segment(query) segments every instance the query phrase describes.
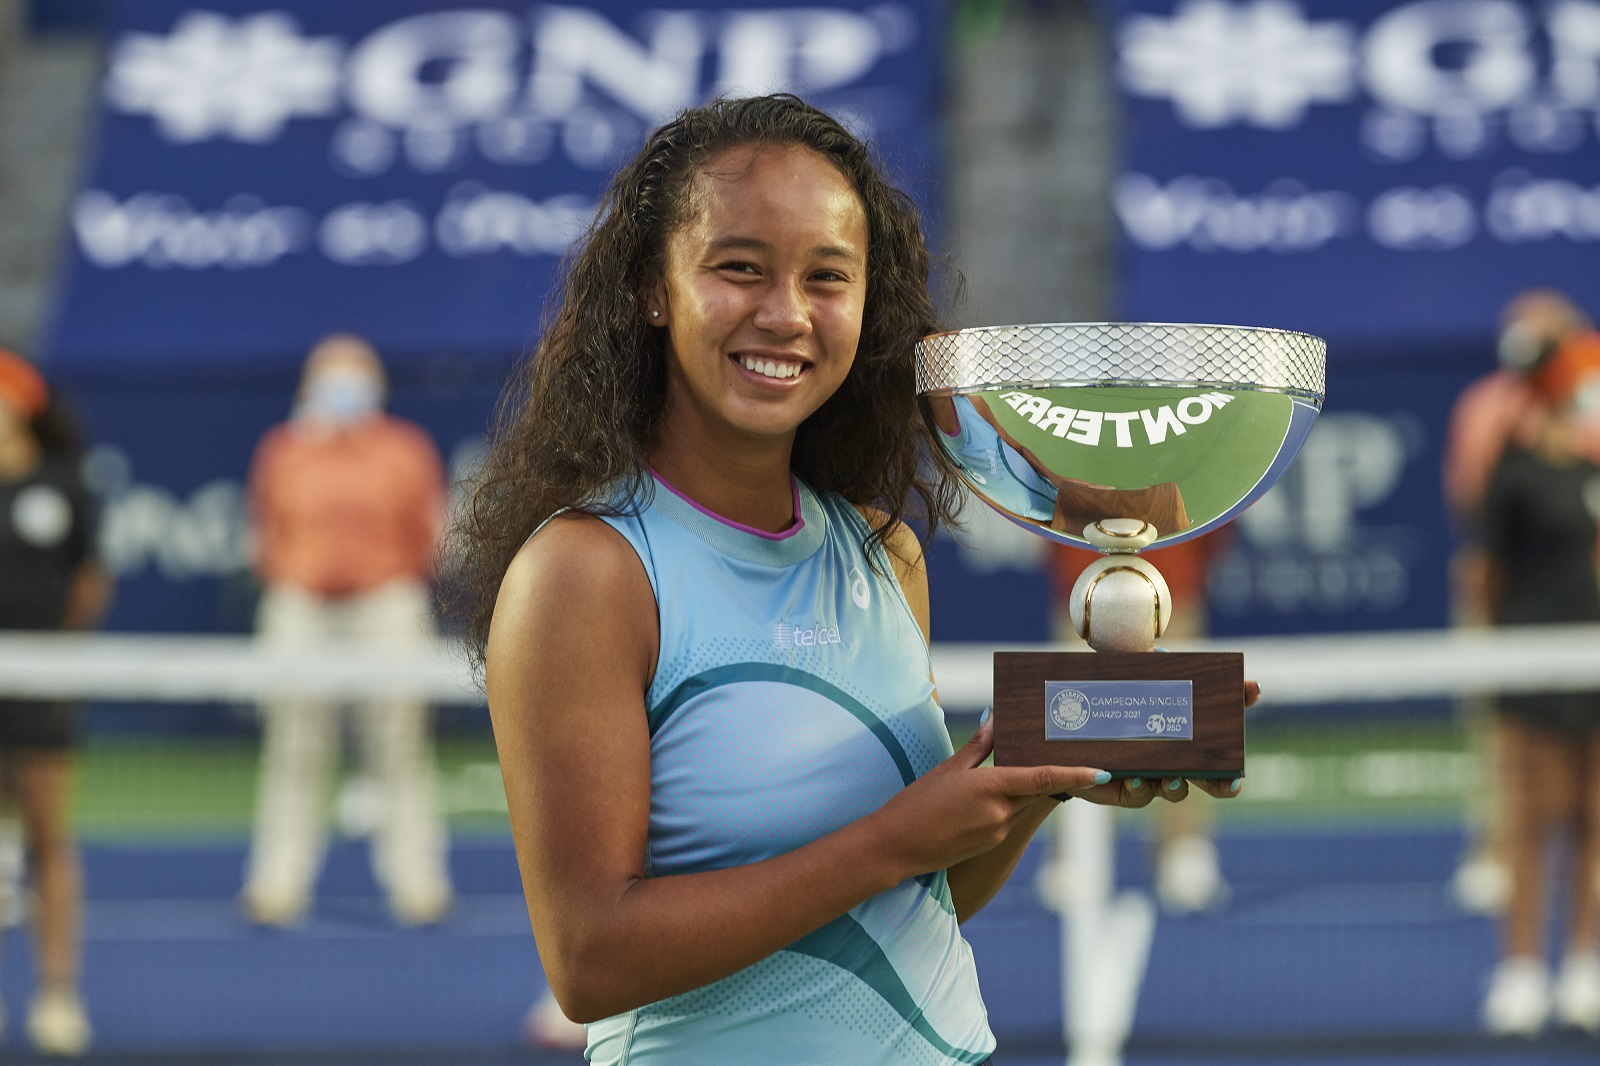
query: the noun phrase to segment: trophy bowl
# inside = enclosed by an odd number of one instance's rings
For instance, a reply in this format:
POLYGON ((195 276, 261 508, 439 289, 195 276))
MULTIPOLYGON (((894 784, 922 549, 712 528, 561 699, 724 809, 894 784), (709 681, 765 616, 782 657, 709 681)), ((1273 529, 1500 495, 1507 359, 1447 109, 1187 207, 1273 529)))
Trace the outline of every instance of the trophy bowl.
POLYGON ((1171 610, 1164 579, 1137 551, 1194 538, 1231 520, 1267 491, 1287 469, 1312 429, 1325 395, 1325 341, 1306 334, 1270 328, 1160 323, 1057 323, 969 328, 927 336, 916 347, 917 388, 939 428, 939 444, 971 491, 1005 518, 1049 540, 1102 551, 1074 588, 1069 606, 1074 625, 1100 656, 1076 653, 999 653, 996 660, 996 761, 1029 763, 1072 761, 1124 773, 1243 774, 1242 659, 1223 653, 1145 657, 1165 628, 1171 610), (1027 718, 1043 718, 1044 732, 1029 735, 1000 716, 1014 688, 1010 676, 1026 666, 1027 718), (1065 752, 1060 743, 1099 743, 1094 751, 1065 752))

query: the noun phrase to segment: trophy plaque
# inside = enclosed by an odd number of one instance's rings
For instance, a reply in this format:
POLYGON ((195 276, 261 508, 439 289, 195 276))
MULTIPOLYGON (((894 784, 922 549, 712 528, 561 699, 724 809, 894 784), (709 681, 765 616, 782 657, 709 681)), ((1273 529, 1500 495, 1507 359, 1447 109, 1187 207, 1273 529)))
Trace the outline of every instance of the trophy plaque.
POLYGON ((1172 611, 1167 587, 1158 570, 1137 553, 1198 537, 1235 517, 1276 483, 1303 444, 1322 406, 1325 387, 1325 342, 1305 334, 1269 328, 1147 323, 1065 323, 972 328, 931 335, 917 345, 917 387, 940 431, 935 436, 969 488, 1003 517, 1048 540, 1101 551, 1072 589, 1069 608, 1073 624, 1094 652, 996 652, 994 685, 995 761, 1001 765, 1088 765, 1116 776, 1230 778, 1244 774, 1243 661, 1238 653, 1161 653, 1156 646, 1172 611))

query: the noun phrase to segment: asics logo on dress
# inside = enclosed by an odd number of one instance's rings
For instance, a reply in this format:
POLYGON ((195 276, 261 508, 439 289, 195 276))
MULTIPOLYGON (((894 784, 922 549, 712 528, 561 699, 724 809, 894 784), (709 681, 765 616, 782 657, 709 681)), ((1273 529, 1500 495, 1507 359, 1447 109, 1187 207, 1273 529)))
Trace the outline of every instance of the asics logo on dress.
POLYGON ((858 608, 865 610, 869 608, 871 601, 871 588, 863 572, 858 568, 853 567, 850 572, 850 589, 852 600, 858 608))
POLYGON ((840 628, 836 626, 815 625, 811 626, 797 626, 792 623, 780 621, 773 624, 772 631, 772 646, 775 651, 786 651, 792 649, 842 644, 840 628))

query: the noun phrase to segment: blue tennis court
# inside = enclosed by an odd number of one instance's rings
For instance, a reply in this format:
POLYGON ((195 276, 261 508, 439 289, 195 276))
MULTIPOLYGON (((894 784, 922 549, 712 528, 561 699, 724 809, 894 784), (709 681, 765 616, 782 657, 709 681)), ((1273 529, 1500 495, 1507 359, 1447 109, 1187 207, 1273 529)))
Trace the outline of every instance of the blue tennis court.
MULTIPOLYGON (((582 1057, 520 1048, 519 1019, 543 988, 508 840, 492 836, 457 840, 452 857, 460 903, 445 924, 425 931, 396 929, 368 872, 365 849, 346 841, 332 847, 312 920, 292 932, 261 931, 242 921, 233 907, 244 857, 242 842, 91 844, 85 850, 87 885, 85 990, 96 1031, 95 1062, 354 1066, 367 1063, 570 1063, 582 1057)), ((1419 828, 1308 828, 1239 827, 1222 833, 1219 847, 1234 891, 1228 907, 1209 915, 1159 920, 1126 1061, 1139 1066, 1222 1063, 1383 1064, 1563 1063, 1600 1061, 1600 1041, 1559 1033, 1535 1042, 1498 1043, 1478 1035, 1476 1013, 1495 948, 1491 922, 1458 910, 1446 887, 1463 842, 1454 830, 1419 828)), ((1031 887, 1047 846, 1041 839, 998 899, 968 926, 1000 1045, 997 1066, 1035 1066, 1063 1061, 1059 920, 1039 903, 1031 887)), ((26 1002, 29 963, 25 938, 12 936, 2 965, 4 999, 12 1005, 26 1002)), ((1126 887, 1142 887, 1146 877, 1143 842, 1123 832, 1117 861, 1126 887)))

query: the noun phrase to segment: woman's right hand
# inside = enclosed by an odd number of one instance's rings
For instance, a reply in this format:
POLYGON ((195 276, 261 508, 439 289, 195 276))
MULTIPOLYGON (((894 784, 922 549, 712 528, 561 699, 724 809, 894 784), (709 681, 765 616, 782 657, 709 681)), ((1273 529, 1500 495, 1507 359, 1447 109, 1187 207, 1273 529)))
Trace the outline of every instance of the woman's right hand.
MULTIPOLYGON (((1025 810, 1052 794, 1112 786, 1109 773, 1086 767, 1042 766, 983 767, 993 748, 993 722, 988 719, 956 753, 900 792, 872 816, 888 855, 906 867, 908 877, 948 868, 1004 843, 1025 810)), ((1152 789, 1143 789, 1143 795, 1129 794, 1123 805, 1142 806, 1152 798, 1152 789)))

